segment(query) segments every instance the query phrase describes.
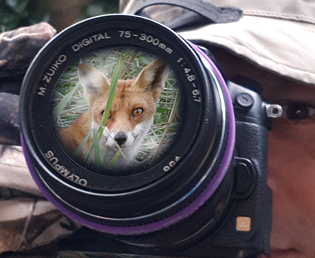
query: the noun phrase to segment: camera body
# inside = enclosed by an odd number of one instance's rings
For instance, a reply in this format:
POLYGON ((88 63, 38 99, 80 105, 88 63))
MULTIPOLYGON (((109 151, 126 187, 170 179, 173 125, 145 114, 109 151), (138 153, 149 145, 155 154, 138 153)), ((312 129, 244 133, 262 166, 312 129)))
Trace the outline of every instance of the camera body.
MULTIPOLYGON (((257 92, 251 89, 251 84, 226 82, 210 58, 196 46, 185 40, 165 26, 145 18, 126 15, 107 15, 90 19, 67 29, 47 44, 35 58, 24 79, 21 94, 21 139, 27 162, 33 177, 44 195, 58 208, 71 218, 86 226, 71 238, 61 241, 59 251, 61 257, 74 251, 106 257, 152 257, 156 256, 183 257, 256 257, 264 253, 269 254, 269 236, 271 228, 271 191, 267 185, 267 143, 270 118, 278 115, 280 110, 265 103, 257 92), (148 139, 154 138, 157 131, 162 132, 152 144, 153 148, 140 155, 136 162, 120 170, 107 167, 106 153, 109 125, 106 121, 115 122, 115 113, 119 109, 119 105, 112 109, 112 103, 128 98, 127 91, 117 97, 114 92, 120 90, 118 77, 125 77, 132 74, 136 79, 127 78, 124 82, 134 82, 149 70, 151 75, 154 64, 166 62, 162 71, 153 68, 155 80, 150 85, 161 81, 159 75, 165 73, 165 66, 170 67, 160 98, 150 130, 159 129, 148 133, 148 139), (82 62, 102 68, 112 67, 114 71, 109 93, 99 105, 103 105, 101 115, 108 110, 104 124, 97 130, 91 128, 75 153, 69 153, 60 142, 59 127, 69 121, 62 116, 69 111, 75 110, 76 117, 69 123, 78 124, 85 119, 93 124, 95 117, 90 115, 92 108, 85 105, 84 113, 69 105, 89 93, 80 89, 83 80, 78 81, 77 70, 82 62), (90 150, 84 159, 78 160, 75 154, 80 152, 86 144, 90 150), (99 161, 95 157, 104 155, 100 168, 92 163, 99 161)), ((90 84, 100 80, 93 80, 95 74, 101 74, 94 68, 87 68, 93 75, 90 84)), ((145 115, 147 106, 140 106, 138 99, 136 110, 142 109, 145 115)), ((81 107, 84 100, 80 99, 77 106, 81 107)), ((120 156, 123 151, 119 150, 115 156, 120 156)), ((128 120, 135 119, 133 114, 128 120)), ((150 89, 145 88, 146 95, 150 89)))
MULTIPOLYGON (((268 255, 270 251, 269 243, 272 219, 271 214, 272 193, 266 182, 267 136, 270 120, 266 114, 266 104, 257 92, 251 89, 232 82, 227 82, 234 108, 236 120, 236 145, 235 150, 236 154, 230 168, 230 172, 222 184, 233 190, 226 194, 231 197, 228 204, 228 208, 210 230, 206 222, 196 236, 191 238, 189 242, 173 246, 172 237, 163 240, 166 244, 161 247, 161 243, 156 236, 145 235, 145 238, 134 236, 130 238, 124 238, 112 236, 86 228, 80 231, 71 238, 60 243, 61 255, 73 251, 85 254, 92 254, 98 257, 112 257, 113 254, 117 257, 201 257, 205 258, 212 257, 258 257, 263 253, 268 255), (155 238, 157 242, 151 241, 155 238)), ((190 219, 184 223, 192 224, 197 223, 194 219, 190 219)), ((213 211, 208 211, 211 216, 213 211)))

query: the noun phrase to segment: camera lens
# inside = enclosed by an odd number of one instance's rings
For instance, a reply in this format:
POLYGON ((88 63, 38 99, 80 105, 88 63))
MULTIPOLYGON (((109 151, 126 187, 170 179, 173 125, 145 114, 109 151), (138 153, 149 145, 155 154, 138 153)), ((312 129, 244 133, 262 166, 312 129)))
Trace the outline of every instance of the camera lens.
POLYGON ((152 246, 180 245, 210 231, 215 231, 228 212, 233 183, 232 164, 235 134, 233 109, 225 82, 211 61, 197 48, 163 25, 142 17, 123 15, 107 15, 86 20, 67 29, 51 40, 38 54, 29 68, 23 82, 21 94, 21 136, 26 159, 32 175, 46 197, 68 216, 91 228, 113 235, 121 240, 135 245, 152 246))

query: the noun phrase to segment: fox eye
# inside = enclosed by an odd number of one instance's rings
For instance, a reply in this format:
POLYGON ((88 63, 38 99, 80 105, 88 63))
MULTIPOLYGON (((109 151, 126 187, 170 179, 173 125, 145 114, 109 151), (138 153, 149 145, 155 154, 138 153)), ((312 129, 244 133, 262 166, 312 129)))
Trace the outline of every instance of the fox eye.
POLYGON ((283 106, 284 112, 283 116, 287 117, 290 120, 302 120, 310 118, 311 116, 315 114, 315 107, 306 102, 291 102, 284 105, 283 106))
POLYGON ((132 115, 132 116, 136 117, 142 115, 142 114, 144 110, 141 108, 137 108, 133 110, 132 115))
MULTIPOLYGON (((112 117, 111 113, 109 113, 107 118, 109 119, 113 118, 112 117)), ((102 118, 104 114, 104 109, 101 113, 102 118)))

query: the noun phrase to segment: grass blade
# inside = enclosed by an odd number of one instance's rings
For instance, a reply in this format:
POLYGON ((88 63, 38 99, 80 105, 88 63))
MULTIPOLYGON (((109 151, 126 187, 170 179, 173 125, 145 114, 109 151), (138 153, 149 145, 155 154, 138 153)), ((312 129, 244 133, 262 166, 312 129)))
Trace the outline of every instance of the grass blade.
POLYGON ((98 136, 99 140, 100 140, 104 130, 107 120, 113 101, 116 92, 117 86, 118 81, 123 68, 123 55, 121 55, 120 59, 117 64, 113 72, 113 74, 111 82, 110 89, 106 105, 103 115, 103 116, 100 128, 99 129, 98 136))
POLYGON ((115 156, 109 165, 109 170, 111 170, 115 164, 117 159, 120 155, 121 153, 121 149, 119 149, 115 156))
POLYGON ((137 56, 139 51, 136 51, 131 58, 131 61, 130 59, 129 63, 121 74, 120 77, 121 78, 123 78, 126 73, 128 70, 130 66, 134 61, 137 56))
POLYGON ((58 105, 54 107, 52 114, 53 118, 53 121, 57 120, 57 119, 60 114, 64 109, 66 106, 71 100, 74 94, 77 90, 79 85, 79 83, 77 83, 76 86, 71 89, 71 91, 66 94, 58 104, 58 105))
MULTIPOLYGON (((100 167, 104 163, 105 165, 107 151, 105 151, 102 163, 101 158, 101 154, 100 145, 99 143, 101 139, 107 120, 116 91, 119 78, 122 71, 124 62, 123 61, 123 55, 121 55, 119 60, 113 72, 110 88, 106 105, 100 127, 99 128, 97 134, 93 135, 93 139, 92 146, 90 147, 87 159, 88 159, 90 155, 92 150, 94 149, 95 161, 95 165, 99 166, 100 167)), ((115 162, 117 158, 116 159, 114 158, 115 162)), ((105 147, 108 148, 108 146, 105 147)))
POLYGON ((74 154, 74 158, 78 158, 78 157, 84 146, 90 137, 91 137, 93 130, 91 130, 87 135, 80 145, 77 149, 74 154))
POLYGON ((102 165, 101 158, 101 152, 99 143, 96 130, 93 130, 93 142, 94 154, 94 158, 95 164, 98 168, 99 167, 102 165))
POLYGON ((174 104, 169 117, 168 120, 166 128, 164 131, 161 139, 154 155, 152 159, 152 162, 156 158, 163 143, 171 123, 172 122, 174 118, 179 97, 177 91, 175 99, 174 104))

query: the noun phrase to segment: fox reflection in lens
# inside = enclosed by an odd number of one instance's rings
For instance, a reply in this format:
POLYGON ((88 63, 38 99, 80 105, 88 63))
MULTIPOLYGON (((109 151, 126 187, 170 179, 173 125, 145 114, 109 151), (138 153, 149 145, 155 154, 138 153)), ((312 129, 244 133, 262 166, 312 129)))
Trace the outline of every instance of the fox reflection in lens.
MULTIPOLYGON (((143 67, 133 79, 118 79, 124 72, 124 65, 125 61, 116 63, 114 71, 110 81, 103 72, 93 66, 93 62, 85 63, 81 63, 78 67, 77 71, 79 79, 79 83, 83 89, 82 94, 88 105, 88 109, 68 126, 56 130, 57 136, 62 147, 67 153, 77 159, 80 164, 92 164, 93 167, 109 169, 119 169, 136 164, 135 157, 141 145, 145 144, 145 139, 154 122, 155 115, 161 94, 166 87, 169 91, 169 86, 165 87, 170 69, 168 64, 162 58, 158 57, 151 60, 146 60, 147 65, 143 67)), ((127 66, 133 61, 128 60, 127 66)), ((172 100, 174 109, 175 102, 176 101, 172 100)), ((54 114, 58 122, 59 117, 54 114)), ((156 141, 155 148, 159 145, 156 141)), ((170 113, 165 109, 165 113, 170 113)), ((139 52, 135 54, 139 56, 139 52)), ((135 56, 131 57, 135 60, 135 56)))

